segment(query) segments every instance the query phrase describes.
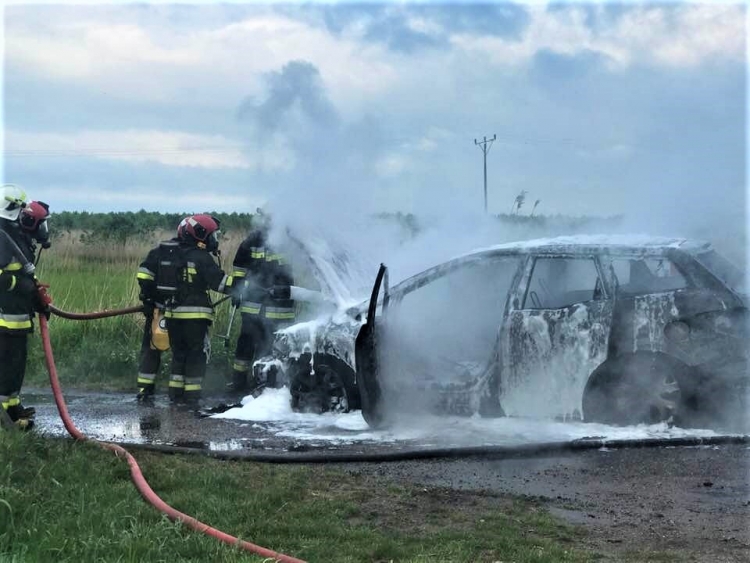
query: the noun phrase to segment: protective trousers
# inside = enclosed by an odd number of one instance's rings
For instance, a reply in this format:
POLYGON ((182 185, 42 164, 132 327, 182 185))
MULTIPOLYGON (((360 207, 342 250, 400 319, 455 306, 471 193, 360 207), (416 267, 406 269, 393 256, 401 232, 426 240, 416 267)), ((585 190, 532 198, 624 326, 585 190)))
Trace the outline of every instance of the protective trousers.
POLYGON ((20 394, 25 375, 26 368, 28 337, 28 333, 12 334, 1 332, 0 337, 0 404, 14 422, 18 419, 21 411, 20 394))
POLYGON ((244 390, 247 384, 248 374, 255 360, 261 357, 269 352, 270 339, 267 327, 259 309, 258 313, 241 313, 242 324, 240 333, 237 343, 233 365, 232 386, 233 390, 244 390))
POLYGON ((139 371, 137 381, 137 386, 139 390, 139 396, 149 396, 154 394, 155 382, 156 375, 158 374, 161 363, 161 351, 153 348, 151 345, 152 335, 151 331, 153 319, 153 313, 145 315, 145 324, 139 358, 139 371))
POLYGON ((167 327, 172 354, 171 373, 169 383, 169 396, 172 401, 196 404, 201 396, 202 383, 206 370, 208 347, 208 332, 210 321, 203 319, 181 319, 167 318, 167 327))

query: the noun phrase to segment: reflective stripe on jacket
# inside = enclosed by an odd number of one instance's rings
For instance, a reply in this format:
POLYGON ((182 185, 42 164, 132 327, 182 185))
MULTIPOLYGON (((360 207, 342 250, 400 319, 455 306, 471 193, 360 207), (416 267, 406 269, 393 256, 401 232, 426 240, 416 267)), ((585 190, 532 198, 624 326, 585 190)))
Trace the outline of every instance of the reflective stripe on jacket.
POLYGON ((209 252, 197 246, 180 242, 176 239, 164 242, 150 252, 139 268, 137 276, 144 296, 153 300, 160 295, 165 294, 164 317, 174 319, 204 319, 212 322, 214 317, 213 306, 208 290, 224 293, 232 286, 232 278, 224 273, 209 252), (172 282, 168 279, 160 280, 160 276, 174 279, 176 274, 177 279, 172 282), (166 283, 176 286, 162 285, 166 283))
POLYGON ((16 223, 0 220, 0 272, 12 273, 10 283, 5 291, 0 291, 0 332, 18 334, 28 333, 33 330, 34 302, 35 296, 33 291, 29 292, 27 284, 18 284, 24 278, 35 280, 34 274, 24 271, 24 264, 34 262, 33 240, 24 233, 16 223))

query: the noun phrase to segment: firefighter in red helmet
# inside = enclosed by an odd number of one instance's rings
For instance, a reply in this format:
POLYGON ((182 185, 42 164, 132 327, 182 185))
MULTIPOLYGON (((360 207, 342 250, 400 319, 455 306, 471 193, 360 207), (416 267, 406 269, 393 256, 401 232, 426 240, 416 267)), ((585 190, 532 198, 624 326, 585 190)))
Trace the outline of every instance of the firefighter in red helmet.
POLYGON ((33 330, 32 320, 35 312, 49 314, 48 301, 44 300, 44 290, 35 278, 34 269, 36 243, 49 248, 49 242, 46 219, 49 215, 49 207, 43 202, 27 202, 25 193, 15 185, 7 184, 0 188, 0 400, 1 416, 6 417, 19 428, 28 429, 33 425, 34 409, 24 406, 21 402, 20 394, 26 370, 28 336, 33 330))
POLYGON ((208 330, 213 320, 214 312, 208 290, 229 293, 233 279, 224 273, 214 259, 219 247, 219 221, 207 213, 187 217, 180 222, 176 237, 151 250, 137 273, 147 320, 142 344, 138 380, 139 400, 146 399, 154 393, 154 379, 159 367, 160 347, 154 345, 153 315, 163 312, 172 356, 169 390, 170 400, 174 403, 197 407, 200 397, 209 349, 208 330))

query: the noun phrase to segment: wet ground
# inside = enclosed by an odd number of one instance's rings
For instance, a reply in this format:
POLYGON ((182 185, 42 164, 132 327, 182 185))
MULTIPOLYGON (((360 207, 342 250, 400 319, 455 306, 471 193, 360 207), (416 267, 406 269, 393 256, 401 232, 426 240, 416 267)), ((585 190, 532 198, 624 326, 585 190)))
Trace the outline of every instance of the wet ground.
MULTIPOLYGON (((65 396, 69 411, 76 425, 87 435, 95 439, 132 444, 149 444, 198 448, 218 452, 326 452, 343 454, 446 450, 464 450, 488 448, 521 449, 543 445, 574 443, 582 447, 594 447, 598 444, 638 440, 676 440, 681 443, 691 439, 715 439, 721 435, 713 430, 671 428, 664 424, 623 428, 604 425, 506 417, 492 418, 419 415, 401 416, 386 428, 374 430, 367 425, 359 412, 315 414, 293 412, 290 407, 288 391, 284 389, 268 389, 259 398, 246 397, 241 407, 227 410, 215 407, 239 402, 239 398, 219 395, 205 398, 201 414, 172 406, 164 396, 157 396, 153 404, 146 407, 137 403, 134 394, 66 391, 65 396), (225 412, 207 417, 212 407, 225 412)), ((38 431, 52 435, 66 435, 50 393, 43 390, 25 390, 25 401, 36 406, 38 431)))
MULTIPOLYGON (((750 562, 750 448, 747 438, 738 437, 720 445, 689 447, 612 448, 595 446, 603 441, 666 440, 664 444, 721 438, 715 431, 669 428, 665 425, 619 428, 591 424, 505 419, 465 419, 437 418, 405 419, 390 429, 372 431, 357 413, 322 415, 292 413, 283 390, 273 390, 257 399, 247 399, 244 406, 215 417, 204 417, 172 407, 160 396, 150 408, 137 405, 133 394, 112 393, 66 392, 70 415, 82 431, 95 439, 134 444, 173 445, 222 452, 285 456, 398 453, 451 448, 520 448, 518 455, 508 455, 508 451, 482 456, 336 465, 347 471, 428 485, 524 496, 540 503, 556 515, 587 530, 587 544, 610 560, 644 560, 628 556, 634 549, 655 553, 653 560, 722 562, 750 562), (556 443, 593 445, 594 449, 522 451, 526 445, 556 443)), ((38 431, 55 436, 67 435, 48 390, 25 390, 25 400, 36 407, 38 431)), ((233 402, 231 397, 215 396, 206 399, 206 407, 233 402)))

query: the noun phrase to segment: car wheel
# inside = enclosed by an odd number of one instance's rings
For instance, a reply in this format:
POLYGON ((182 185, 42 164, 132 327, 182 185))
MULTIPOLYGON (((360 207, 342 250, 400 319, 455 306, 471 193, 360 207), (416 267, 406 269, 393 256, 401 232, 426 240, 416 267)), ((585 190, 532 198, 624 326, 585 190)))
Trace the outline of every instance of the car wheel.
POLYGON ((677 418, 682 401, 682 394, 680 381, 688 367, 663 355, 649 354, 616 359, 601 366, 590 376, 583 397, 583 414, 585 422, 596 422, 615 425, 653 424, 661 422, 674 422, 677 418))
POLYGON ((326 412, 346 413, 360 408, 359 397, 354 381, 354 374, 350 367, 334 357, 328 356, 316 356, 313 375, 309 369, 297 372, 290 385, 291 401, 292 408, 296 411, 321 413, 326 412))

